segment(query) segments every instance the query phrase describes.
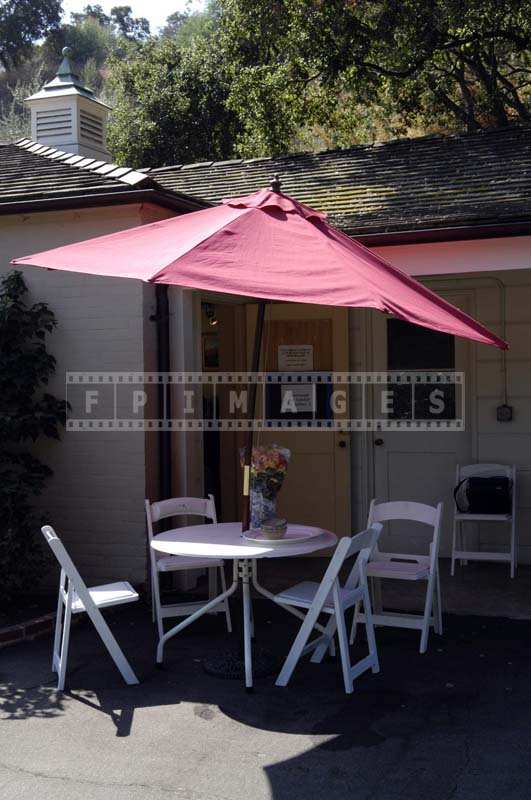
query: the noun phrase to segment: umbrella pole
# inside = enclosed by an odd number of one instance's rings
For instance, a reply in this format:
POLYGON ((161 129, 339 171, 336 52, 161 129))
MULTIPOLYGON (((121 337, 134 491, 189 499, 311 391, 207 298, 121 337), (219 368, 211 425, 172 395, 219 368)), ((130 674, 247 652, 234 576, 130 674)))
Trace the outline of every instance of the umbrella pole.
MULTIPOLYGON (((246 437, 243 465, 242 522, 242 533, 250 529, 250 473, 252 454, 254 433, 252 425, 255 415, 257 385, 254 380, 250 385, 249 396, 249 401, 247 411, 247 419, 250 424, 246 437)), ((266 302, 261 300, 258 305, 257 319, 255 329, 253 350, 251 366, 251 372, 255 373, 259 371, 261 346, 262 342, 265 312, 266 302)))

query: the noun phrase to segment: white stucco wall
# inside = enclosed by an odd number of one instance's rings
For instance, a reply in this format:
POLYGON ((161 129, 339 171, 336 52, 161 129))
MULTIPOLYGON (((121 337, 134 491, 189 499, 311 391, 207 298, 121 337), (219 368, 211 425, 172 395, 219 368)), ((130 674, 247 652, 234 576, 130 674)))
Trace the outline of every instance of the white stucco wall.
MULTIPOLYGON (((518 517, 520 536, 520 560, 531 563, 531 316, 531 236, 500 239, 376 248, 386 259, 420 276, 436 290, 464 289, 471 295, 474 315, 491 328, 501 334, 500 280, 505 286, 506 334, 511 346, 507 359, 509 401, 516 410, 513 423, 496 423, 495 410, 501 399, 501 355, 496 349, 471 345, 470 367, 473 390, 472 419, 468 434, 472 458, 518 464, 518 517)), ((65 433, 60 443, 48 442, 38 449, 55 472, 46 493, 37 503, 64 540, 85 578, 95 582, 121 578, 137 582, 145 579, 145 528, 143 512, 143 496, 153 493, 156 458, 154 434, 128 433, 65 433)), ((48 302, 60 325, 49 339, 49 349, 57 357, 57 371, 50 390, 63 397, 66 370, 139 370, 156 368, 154 326, 148 319, 154 308, 154 290, 135 281, 94 277, 24 268, 31 300, 48 302)), ((9 270, 12 257, 134 226, 157 217, 158 212, 129 206, 0 217, 0 275, 9 270)), ((370 436, 355 434, 352 443, 352 505, 354 529, 363 524, 373 489, 370 436)), ((174 288, 170 291, 173 369, 195 363, 194 337, 184 336, 191 328, 197 302, 174 288)), ((373 368, 373 344, 370 338, 370 311, 357 310, 350 313, 350 364, 353 371, 373 368)), ((200 483, 200 441, 194 441, 186 448, 176 435, 174 442, 174 479, 176 492, 190 471, 200 483)), ((491 527, 481 532, 482 546, 494 548, 505 546, 506 537, 491 527)))
POLYGON ((379 247, 372 248, 377 254, 416 277, 467 273, 473 271, 480 272, 531 268, 531 236, 516 236, 451 242, 440 242, 379 247))
MULTIPOLYGON (((59 443, 46 441, 37 448, 54 472, 46 492, 38 501, 38 507, 64 540, 75 562, 86 579, 93 582, 120 578, 136 582, 145 580, 145 528, 143 502, 146 488, 146 444, 143 433, 87 433, 67 432, 59 443)), ((154 306, 153 288, 132 280, 94 277, 25 267, 23 271, 28 286, 30 302, 47 302, 56 315, 58 327, 48 339, 49 349, 57 358, 57 370, 49 389, 59 397, 65 397, 65 372, 69 370, 142 370, 154 347, 154 337, 146 320, 154 306)), ((153 218, 152 210, 146 215, 138 205, 0 217, 0 274, 5 274, 13 257, 135 226, 153 218)))
MULTIPOLYGON (((384 258, 420 278, 435 291, 465 291, 471 298, 471 313, 491 329, 501 335, 503 299, 505 293, 505 336, 510 345, 507 357, 508 402, 514 407, 514 420, 509 423, 496 422, 496 407, 503 401, 502 356, 500 351, 492 347, 470 344, 467 374, 467 389, 471 394, 470 416, 466 431, 472 461, 515 463, 517 467, 517 481, 519 557, 522 562, 531 562, 531 237, 516 237, 512 239, 489 239, 472 242, 443 243, 375 248, 384 258)), ((372 470, 372 435, 353 435, 352 476, 353 524, 356 528, 365 520, 368 499, 374 494, 374 480, 372 470)), ((373 311, 354 310, 350 314, 351 350, 351 369, 372 369, 374 360, 369 321, 373 311)), ((471 542, 474 546, 479 534, 482 549, 507 549, 508 537, 502 528, 490 524, 482 527, 478 534, 472 533, 471 542)), ((449 555, 448 530, 443 541, 443 555, 449 555)), ((409 499, 414 499, 415 489, 412 485, 409 499)))

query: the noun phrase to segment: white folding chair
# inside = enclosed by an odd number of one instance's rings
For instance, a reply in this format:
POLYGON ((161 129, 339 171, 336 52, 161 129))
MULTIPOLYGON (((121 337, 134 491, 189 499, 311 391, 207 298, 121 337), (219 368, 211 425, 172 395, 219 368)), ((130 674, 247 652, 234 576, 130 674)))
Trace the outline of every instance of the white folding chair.
MULTIPOLYGON (((165 555, 159 554, 150 546, 152 605, 153 621, 157 622, 159 639, 164 636, 163 619, 181 616, 187 616, 203 606, 205 602, 188 602, 176 604, 162 604, 160 594, 159 573, 175 572, 196 569, 207 569, 209 577, 209 598, 213 599, 217 592, 217 582, 216 571, 219 570, 222 591, 226 592, 226 583, 223 560, 218 559, 165 555)), ((154 535, 153 525, 164 519, 180 516, 199 516, 210 520, 215 524, 217 520, 214 497, 210 495, 206 498, 192 498, 188 497, 174 498, 152 503, 146 499, 145 503, 149 545, 154 535)), ((213 609, 211 613, 225 612, 228 632, 232 631, 230 611, 228 598, 213 609)))
POLYGON ((309 609, 276 681, 276 686, 286 686, 301 656, 313 650, 311 662, 320 663, 331 644, 336 631, 338 636, 345 692, 352 693, 354 679, 369 668, 375 673, 379 672, 379 664, 372 620, 370 600, 365 571, 368 560, 382 528, 380 524, 373 524, 365 531, 351 538, 345 537, 341 539, 320 584, 309 581, 302 582, 276 595, 274 599, 279 604, 309 609), (345 611, 360 602, 364 609, 369 655, 351 666, 345 616, 345 611), (309 638, 321 613, 328 614, 330 618, 322 634, 308 643, 309 638), (356 560, 343 586, 339 582, 338 574, 345 560, 357 554, 356 560))
POLYGON ((99 609, 131 602, 138 600, 139 596, 128 582, 119 582, 87 588, 61 541, 51 526, 45 525, 41 530, 61 567, 52 663, 52 670, 58 673, 58 690, 64 690, 68 655, 71 620, 73 614, 86 612, 93 624, 126 683, 131 685, 139 682, 102 615, 99 609))
POLYGON ((469 561, 498 561, 510 563, 510 577, 514 579, 517 564, 516 513, 516 467, 512 465, 506 465, 485 463, 457 466, 456 471, 456 486, 463 480, 470 477, 494 477, 503 476, 509 478, 512 482, 512 503, 511 512, 506 514, 492 514, 460 513, 454 503, 453 535, 452 544, 451 574, 453 577, 455 570, 455 562, 458 558, 462 566, 469 561), (470 550, 466 548, 464 524, 468 522, 483 523, 488 522, 507 523, 510 527, 510 547, 509 552, 495 552, 484 550, 470 550))
MULTIPOLYGON (((422 523, 430 527, 432 532, 428 555, 420 555, 389 553, 381 552, 375 547, 367 568, 367 576, 373 580, 373 624, 377 625, 415 629, 421 629, 420 653, 426 653, 430 627, 434 628, 435 632, 442 635, 442 615, 440 581, 438 563, 443 506, 441 502, 435 507, 419 503, 406 501, 397 501, 378 504, 373 500, 370 507, 368 525, 398 520, 422 523), (389 612, 383 613, 380 582, 380 578, 385 578, 412 581, 427 581, 427 587, 423 615, 389 612)), ((354 642, 357 623, 364 620, 364 615, 356 608, 350 636, 350 644, 354 642)))

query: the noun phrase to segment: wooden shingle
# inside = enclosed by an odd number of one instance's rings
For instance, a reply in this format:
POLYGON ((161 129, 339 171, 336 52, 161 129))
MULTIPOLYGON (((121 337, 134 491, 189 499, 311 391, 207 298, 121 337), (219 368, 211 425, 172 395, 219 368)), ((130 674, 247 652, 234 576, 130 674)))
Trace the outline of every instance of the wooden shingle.
POLYGON ((273 174, 278 173, 282 181, 282 190, 304 203, 328 213, 330 221, 351 235, 356 235, 460 226, 496 224, 529 220, 531 215, 531 128, 520 128, 467 135, 401 140, 375 145, 311 154, 297 154, 278 157, 197 164, 193 170, 187 165, 172 166, 151 170, 149 174, 165 188, 191 194, 217 204, 224 197, 248 194, 268 185, 273 174))

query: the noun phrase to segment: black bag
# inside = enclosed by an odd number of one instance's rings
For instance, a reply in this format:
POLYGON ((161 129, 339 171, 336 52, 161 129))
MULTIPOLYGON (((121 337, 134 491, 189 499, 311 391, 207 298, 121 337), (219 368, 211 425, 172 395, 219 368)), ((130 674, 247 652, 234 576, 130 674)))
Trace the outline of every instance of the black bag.
POLYGON ((460 513, 481 514, 510 514, 512 510, 512 482, 507 476, 478 477, 472 476, 462 480, 454 490, 454 497, 457 509, 460 513))

